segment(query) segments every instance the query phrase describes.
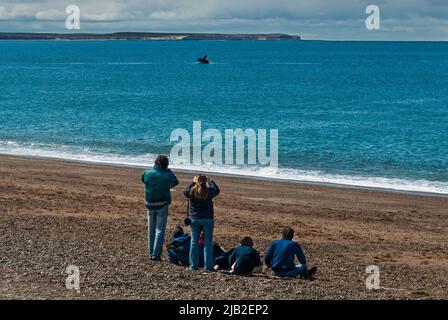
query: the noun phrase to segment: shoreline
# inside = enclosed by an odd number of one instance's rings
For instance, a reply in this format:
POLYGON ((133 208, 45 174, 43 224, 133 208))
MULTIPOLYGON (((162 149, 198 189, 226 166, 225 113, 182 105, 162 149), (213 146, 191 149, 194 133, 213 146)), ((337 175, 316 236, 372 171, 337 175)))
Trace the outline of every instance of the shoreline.
MULTIPOLYGON (((245 179, 261 181, 296 184, 299 185, 320 186, 325 187, 347 189, 373 191, 386 192, 409 195, 424 196, 448 198, 448 194, 443 193, 407 190, 367 186, 346 184, 331 182, 312 181, 302 180, 285 179, 272 177, 264 177, 232 173, 225 173, 214 171, 202 171, 191 169, 181 169, 173 168, 175 171, 186 174, 194 174, 203 172, 221 177, 227 177, 241 179, 245 179)), ((4 154, 0 152, 0 157, 7 157, 43 160, 59 161, 72 163, 101 165, 122 168, 132 168, 145 169, 151 166, 148 160, 148 166, 116 163, 104 161, 86 160, 79 160, 73 159, 44 156, 18 155, 4 154)))
POLYGON ((280 41, 301 41, 301 36, 292 34, 278 33, 188 33, 183 33, 175 32, 171 33, 163 32, 124 32, 102 33, 85 33, 81 32, 73 33, 50 33, 40 32, 30 33, 26 32, 20 33, 15 32, 11 33, 5 32, 0 32, 0 40, 52 40, 56 41, 73 40, 131 40, 156 41, 160 40, 165 41, 186 41, 217 40, 240 41, 244 40, 253 41, 263 41, 267 40, 280 41))

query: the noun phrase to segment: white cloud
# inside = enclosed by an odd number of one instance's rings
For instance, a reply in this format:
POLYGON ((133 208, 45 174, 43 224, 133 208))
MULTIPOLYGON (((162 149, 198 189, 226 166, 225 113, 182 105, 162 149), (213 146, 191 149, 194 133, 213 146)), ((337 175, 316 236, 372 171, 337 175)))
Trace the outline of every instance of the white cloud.
POLYGON ((59 10, 53 9, 48 9, 50 10, 40 11, 35 14, 36 19, 45 21, 52 20, 56 21, 58 20, 62 20, 66 18, 65 12, 59 10))
POLYGON ((0 6, 0 20, 7 20, 12 17, 11 16, 10 13, 6 11, 6 9, 2 6, 0 6))
POLYGON ((177 15, 175 12, 171 11, 155 11, 150 14, 149 17, 155 19, 166 19, 164 20, 174 19, 178 16, 177 15))

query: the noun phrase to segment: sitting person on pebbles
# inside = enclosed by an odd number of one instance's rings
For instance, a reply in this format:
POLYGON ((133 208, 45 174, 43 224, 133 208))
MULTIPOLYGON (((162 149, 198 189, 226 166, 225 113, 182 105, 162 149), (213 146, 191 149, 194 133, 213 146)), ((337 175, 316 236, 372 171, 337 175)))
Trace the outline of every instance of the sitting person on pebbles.
POLYGON ((294 236, 294 230, 290 228, 285 228, 282 233, 282 239, 273 241, 265 255, 264 259, 267 269, 272 269, 272 276, 293 278, 299 276, 308 279, 317 271, 317 267, 314 266, 308 269, 306 258, 299 244, 292 240, 294 236), (296 256, 299 261, 299 264, 295 264, 295 260, 296 256))

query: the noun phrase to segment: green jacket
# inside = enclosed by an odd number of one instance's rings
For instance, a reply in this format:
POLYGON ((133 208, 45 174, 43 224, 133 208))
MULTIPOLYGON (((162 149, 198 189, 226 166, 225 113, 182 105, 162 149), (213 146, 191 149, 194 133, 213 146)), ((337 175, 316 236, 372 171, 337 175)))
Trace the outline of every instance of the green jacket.
POLYGON ((176 177, 173 172, 169 169, 164 169, 160 166, 155 166, 151 169, 145 170, 142 175, 142 181, 145 185, 145 193, 146 207, 151 210, 157 210, 171 203, 171 194, 170 189, 178 185, 179 183, 176 177))

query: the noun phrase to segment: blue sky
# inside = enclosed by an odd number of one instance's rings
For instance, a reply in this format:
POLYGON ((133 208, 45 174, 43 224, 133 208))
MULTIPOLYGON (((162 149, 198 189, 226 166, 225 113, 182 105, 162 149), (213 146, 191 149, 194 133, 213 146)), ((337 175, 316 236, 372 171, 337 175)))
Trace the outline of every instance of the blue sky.
POLYGON ((305 39, 350 40, 448 40, 448 0, 373 0, 369 1, 357 0, 315 0, 311 1, 289 0, 123 0, 0 0, 0 32, 55 32, 59 33, 72 32, 65 29, 66 14, 64 9, 69 5, 78 5, 81 12, 81 32, 149 31, 154 32, 210 32, 233 33, 280 33, 299 34, 305 39), (365 10, 368 5, 375 5, 380 8, 381 26, 379 30, 367 30, 364 23, 367 16, 365 10))

